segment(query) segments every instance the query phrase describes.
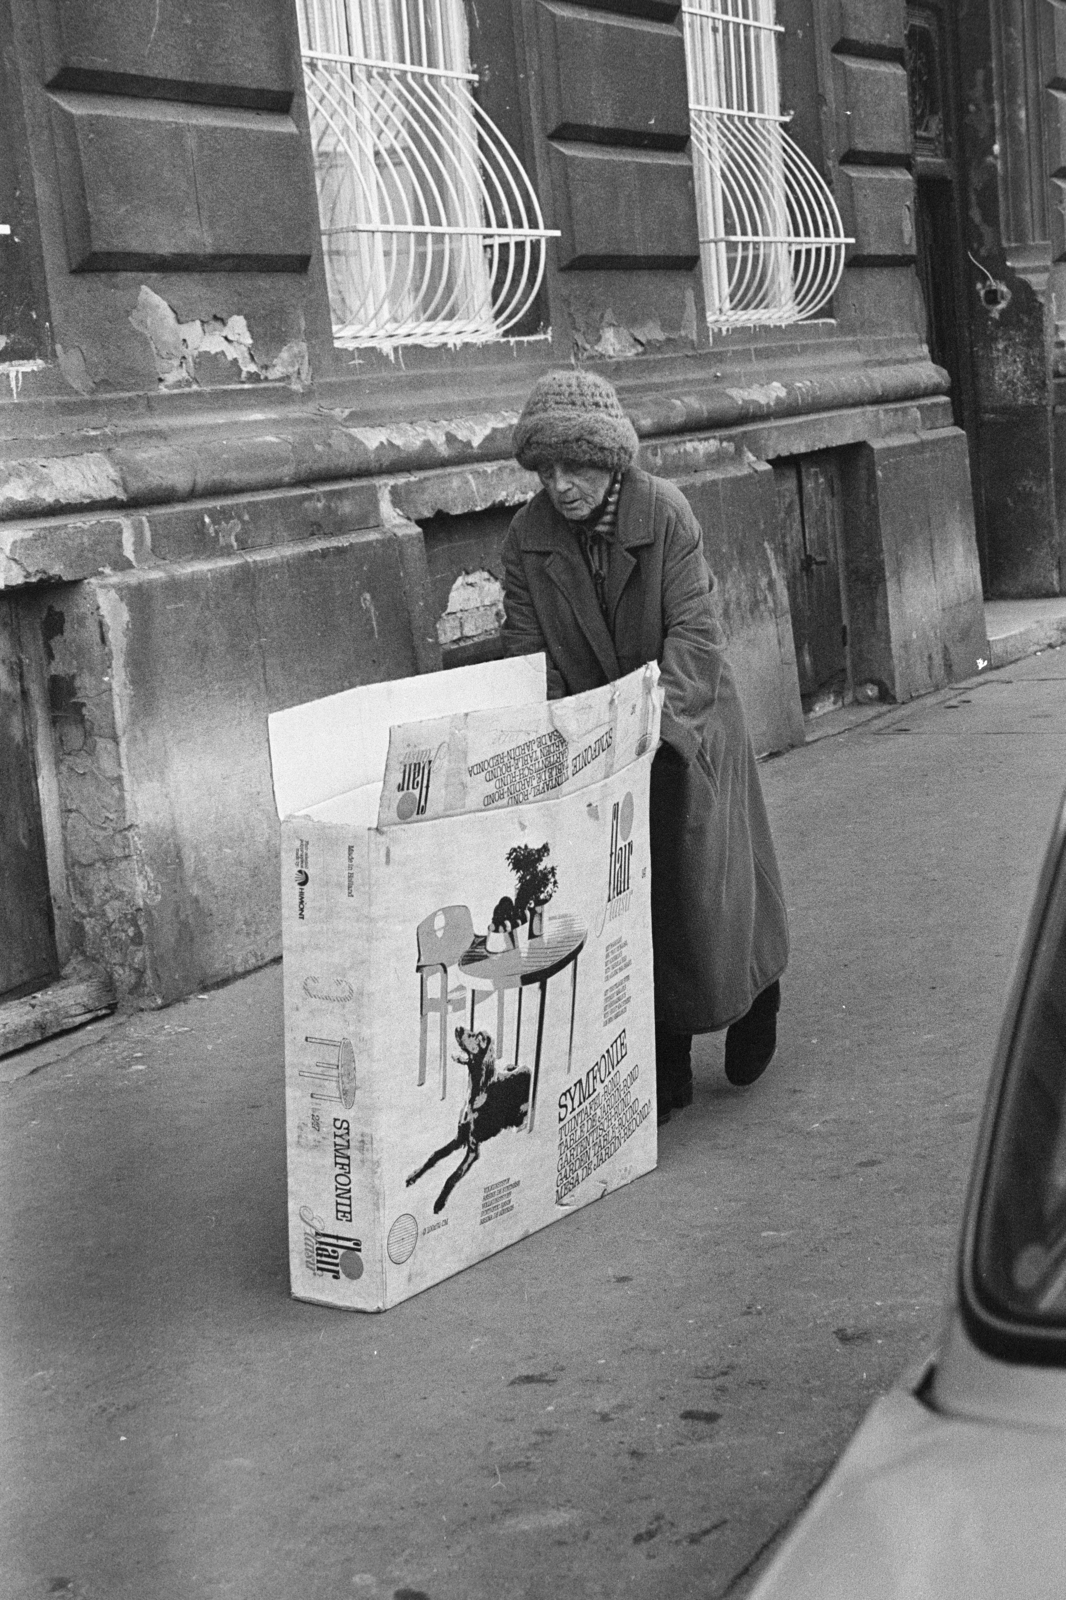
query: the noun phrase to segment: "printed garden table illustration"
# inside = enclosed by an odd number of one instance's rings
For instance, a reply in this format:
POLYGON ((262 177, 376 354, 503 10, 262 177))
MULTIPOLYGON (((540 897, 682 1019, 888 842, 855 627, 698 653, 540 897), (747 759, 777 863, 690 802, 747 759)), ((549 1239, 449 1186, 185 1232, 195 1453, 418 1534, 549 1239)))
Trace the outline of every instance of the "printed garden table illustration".
POLYGON ((299 1077, 320 1081, 321 1090, 311 1090, 311 1101, 336 1101, 349 1110, 354 1107, 356 1092, 356 1063, 352 1042, 348 1038, 331 1039, 305 1035, 305 1042, 328 1050, 334 1058, 317 1060, 313 1069, 300 1069, 299 1077))
POLYGON ((522 1024, 523 989, 535 983, 539 989, 536 1040, 532 1072, 527 1131, 532 1133, 539 1074, 549 980, 570 966, 572 973, 570 989, 570 1013, 567 1068, 571 1062, 576 1005, 578 958, 586 942, 587 928, 578 918, 565 914, 545 919, 542 935, 525 937, 520 929, 515 947, 491 952, 479 940, 471 944, 458 963, 459 974, 471 988, 471 1029, 479 990, 497 993, 497 1020, 496 1045, 498 1057, 503 1055, 506 991, 518 990, 514 1061, 518 1065, 522 1024))

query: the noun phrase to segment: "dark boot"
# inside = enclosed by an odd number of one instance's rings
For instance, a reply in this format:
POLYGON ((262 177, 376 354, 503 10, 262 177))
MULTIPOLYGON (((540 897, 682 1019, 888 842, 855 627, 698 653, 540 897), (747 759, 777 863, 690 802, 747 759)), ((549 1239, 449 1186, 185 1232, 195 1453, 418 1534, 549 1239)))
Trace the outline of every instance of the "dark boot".
POLYGON ((679 1110, 691 1104, 693 1096, 691 1058, 692 1035, 673 1033, 657 1023, 655 1031, 656 1047, 656 1072, 658 1119, 660 1125, 668 1120, 671 1110, 679 1110))
POLYGON ((725 1071, 728 1081, 735 1086, 748 1086, 757 1080, 773 1058, 777 1041, 777 1014, 780 1007, 780 981, 776 980, 757 996, 747 1013, 727 1029, 725 1051, 725 1071))

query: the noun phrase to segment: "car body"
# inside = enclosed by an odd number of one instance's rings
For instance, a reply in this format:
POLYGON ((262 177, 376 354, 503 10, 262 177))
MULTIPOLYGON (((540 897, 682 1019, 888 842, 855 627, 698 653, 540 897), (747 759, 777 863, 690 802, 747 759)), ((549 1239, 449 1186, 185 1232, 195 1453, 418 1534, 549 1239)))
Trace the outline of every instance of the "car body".
POLYGON ((967 1198, 953 1294, 938 1349, 877 1402, 752 1592, 749 1600, 1062 1600, 1066 1593, 1066 801, 1060 810, 1019 956, 998 1045, 967 1198))

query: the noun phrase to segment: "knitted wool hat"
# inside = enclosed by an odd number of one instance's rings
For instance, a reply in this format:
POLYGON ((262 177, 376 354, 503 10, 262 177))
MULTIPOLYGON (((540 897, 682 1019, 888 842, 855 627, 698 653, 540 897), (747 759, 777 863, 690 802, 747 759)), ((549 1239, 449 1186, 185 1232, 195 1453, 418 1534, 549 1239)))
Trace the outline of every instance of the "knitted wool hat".
POLYGON ((589 370, 567 369, 546 373, 535 383, 514 429, 513 449, 520 465, 530 471, 560 461, 618 471, 628 468, 638 450, 638 437, 610 382, 589 370))

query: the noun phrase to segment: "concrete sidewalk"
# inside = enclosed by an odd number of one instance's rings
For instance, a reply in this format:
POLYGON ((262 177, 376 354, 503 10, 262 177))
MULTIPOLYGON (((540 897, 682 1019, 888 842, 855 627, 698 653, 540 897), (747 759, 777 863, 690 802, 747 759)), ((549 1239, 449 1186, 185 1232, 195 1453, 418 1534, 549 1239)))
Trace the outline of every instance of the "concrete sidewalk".
POLYGON ((788 889, 794 941, 777 1062, 752 1091, 731 1091, 721 1074, 721 1039, 699 1041, 695 1106, 662 1129, 656 1173, 378 1318, 342 1314, 291 1301, 286 1266, 280 981, 277 967, 165 1011, 102 1023, 1 1062, 4 1279, 1 1599, 210 1600, 556 1600, 707 1600, 746 1593, 763 1551, 812 1490, 869 1402, 936 1333, 970 1152, 1010 963, 1066 772, 1066 652, 1048 652, 767 762, 762 769, 788 889))

